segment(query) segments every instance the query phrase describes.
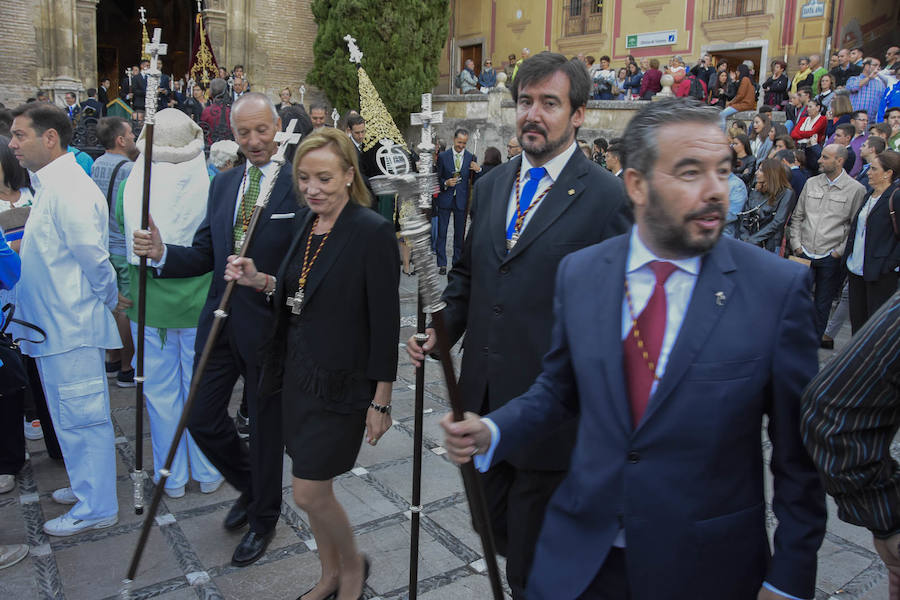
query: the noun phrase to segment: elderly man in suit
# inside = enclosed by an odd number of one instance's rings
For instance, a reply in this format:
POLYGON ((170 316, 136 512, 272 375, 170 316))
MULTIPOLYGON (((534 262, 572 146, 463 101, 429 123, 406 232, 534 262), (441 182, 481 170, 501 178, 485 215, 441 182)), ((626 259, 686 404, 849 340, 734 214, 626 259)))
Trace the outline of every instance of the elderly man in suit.
MULTIPOLYGON (((257 393, 259 372, 258 351, 271 316, 265 295, 243 287, 235 288, 231 306, 232 315, 225 324, 210 355, 188 423, 191 435, 211 462, 241 494, 225 518, 224 527, 234 531, 249 522, 250 527, 233 554, 232 565, 245 566, 259 559, 272 539, 280 511, 283 445, 282 440, 280 396, 259 397, 257 393), (227 410, 237 377, 243 376, 250 421, 249 449, 240 438, 227 410)), ((156 228, 134 232, 134 253, 150 258, 160 277, 193 277, 213 270, 213 280, 200 317, 196 339, 196 360, 202 354, 217 306, 226 287, 224 272, 227 258, 243 240, 256 200, 269 184, 274 185, 268 203, 261 213, 251 251, 255 263, 266 272, 275 272, 291 242, 297 202, 289 166, 279 169, 271 159, 277 148, 274 138, 281 126, 273 102, 264 94, 248 93, 232 106, 231 119, 234 136, 247 160, 243 169, 232 169, 216 176, 210 187, 207 214, 197 231, 190 247, 163 244, 156 228)))
POLYGON ((453 257, 453 265, 461 259, 466 223, 468 205, 470 173, 482 171, 473 154, 466 149, 469 134, 467 130, 460 128, 455 131, 452 147, 438 155, 437 168, 440 190, 436 203, 438 211, 437 247, 436 252, 440 274, 446 274, 447 259, 446 254, 446 241, 449 222, 452 213, 454 228, 453 257))
POLYGON ((814 598, 818 548, 824 536, 826 515, 822 485, 800 438, 800 396, 818 367, 808 269, 722 235, 726 215, 731 155, 715 109, 676 99, 652 103, 632 119, 625 134, 625 187, 635 207, 636 225, 630 233, 564 257, 556 275, 552 342, 540 375, 527 392, 481 419, 472 413, 460 424, 444 418, 449 456, 461 464, 477 452, 476 465, 483 470, 549 437, 563 422, 579 419, 570 469, 550 502, 538 542, 527 593, 529 600, 627 598, 638 600, 814 598), (767 536, 761 427, 765 415, 772 447, 771 470, 775 477, 773 508, 778 521, 772 554, 767 536), (774 295, 764 304, 757 300, 761 280, 774 295))
MULTIPOLYGON (((461 260, 451 272, 444 296, 447 328, 451 345, 465 334, 466 340, 459 384, 468 410, 485 414, 527 390, 527 386, 540 372, 540 359, 549 348, 552 322, 552 295, 548 293, 560 259, 568 253, 627 231, 622 184, 612 174, 584 156, 575 142, 575 130, 583 123, 591 82, 584 63, 544 51, 522 64, 512 93, 517 105, 516 134, 524 152, 479 179, 474 188, 471 226, 461 260)), ((576 431, 574 419, 560 425, 549 439, 509 455, 484 477, 491 510, 491 523, 500 552, 507 556, 507 577, 515 599, 523 597, 526 577, 546 504, 567 469, 576 431)), ((417 363, 424 355, 412 339, 406 348, 417 363)), ((434 332, 430 330, 425 352, 434 349, 434 332)))

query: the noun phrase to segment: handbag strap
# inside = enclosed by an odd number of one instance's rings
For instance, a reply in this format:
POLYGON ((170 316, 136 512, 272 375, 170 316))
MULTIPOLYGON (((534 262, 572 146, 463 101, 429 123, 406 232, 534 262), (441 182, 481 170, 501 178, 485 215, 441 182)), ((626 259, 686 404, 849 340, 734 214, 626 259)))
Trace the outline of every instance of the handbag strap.
POLYGON ((46 332, 38 326, 19 319, 13 318, 15 307, 12 303, 8 303, 1 309, 4 314, 9 310, 9 314, 4 320, 2 327, 0 330, 0 335, 7 335, 6 330, 10 323, 15 323, 29 329, 35 331, 41 335, 43 339, 39 340, 32 340, 24 337, 12 339, 17 344, 21 341, 25 341, 36 344, 45 343, 47 336, 46 332))

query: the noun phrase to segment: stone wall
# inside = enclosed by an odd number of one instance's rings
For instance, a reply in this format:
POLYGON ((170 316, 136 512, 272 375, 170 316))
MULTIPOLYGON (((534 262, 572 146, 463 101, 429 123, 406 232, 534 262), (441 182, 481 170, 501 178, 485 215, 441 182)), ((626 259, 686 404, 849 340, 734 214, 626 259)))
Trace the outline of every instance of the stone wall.
POLYGON ((36 11, 32 0, 1 0, 0 5, 0 40, 5 40, 0 46, 0 102, 12 107, 22 100, 35 94, 38 82, 39 54, 36 36, 36 21, 41 11, 36 11))
MULTIPOLYGON (((503 90, 485 94, 455 95, 433 95, 433 111, 444 110, 443 123, 434 126, 438 138, 450 146, 454 131, 459 128, 467 129, 470 133, 468 148, 471 152, 474 146, 478 161, 483 158, 484 150, 491 145, 498 148, 505 161, 507 141, 515 134, 515 106, 508 91, 503 90), (476 131, 481 134, 475 147, 473 137, 476 131)), ((577 138, 590 144, 597 136, 609 139, 621 136, 631 119, 648 101, 604 101, 590 100, 587 105, 584 124, 577 133, 577 138)), ((746 128, 757 114, 754 110, 734 114, 728 121, 738 121, 746 128)), ((419 127, 408 128, 406 134, 407 140, 420 140, 419 127)), ((772 121, 784 124, 785 112, 772 112, 772 121)))
MULTIPOLYGON (((470 131, 469 150, 473 148, 473 137, 476 131, 481 133, 475 151, 478 161, 483 158, 485 148, 492 146, 498 148, 505 161, 507 141, 515 134, 515 106, 508 91, 502 90, 486 94, 456 95, 433 95, 433 110, 444 110, 444 122, 435 126, 437 138, 446 142, 449 148, 455 129, 464 128, 470 131)), ((588 102, 584 124, 578 131, 577 138, 590 143, 597 137, 613 138, 621 136, 631 117, 647 102, 641 101, 628 102, 622 101, 592 101, 588 102)), ((418 140, 420 136, 418 128, 408 128, 407 139, 418 140)))
POLYGON ((276 98, 283 87, 290 87, 296 102, 300 102, 299 87, 313 66, 313 46, 318 30, 309 8, 310 0, 298 0, 288 3, 276 0, 255 0, 255 24, 251 32, 251 46, 254 50, 246 60, 249 70, 248 75, 254 90, 267 93, 276 98))

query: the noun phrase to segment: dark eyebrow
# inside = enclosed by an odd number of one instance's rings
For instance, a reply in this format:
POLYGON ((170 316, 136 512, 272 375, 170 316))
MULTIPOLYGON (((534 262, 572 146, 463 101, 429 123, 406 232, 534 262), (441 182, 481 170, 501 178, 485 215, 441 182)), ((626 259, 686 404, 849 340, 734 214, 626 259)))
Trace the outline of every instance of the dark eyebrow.
MULTIPOLYGON (((675 171, 684 167, 691 166, 702 166, 704 162, 699 159, 688 157, 680 159, 673 167, 672 170, 675 171)), ((732 162, 731 161, 730 157, 724 157, 716 164, 719 165, 732 162)))

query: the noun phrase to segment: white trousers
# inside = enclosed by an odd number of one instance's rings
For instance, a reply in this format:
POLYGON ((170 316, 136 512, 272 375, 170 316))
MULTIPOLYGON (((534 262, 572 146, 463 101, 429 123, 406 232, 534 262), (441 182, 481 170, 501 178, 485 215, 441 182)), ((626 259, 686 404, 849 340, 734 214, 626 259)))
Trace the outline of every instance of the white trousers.
POLYGON ((114 431, 110 416, 109 393, 105 370, 105 349, 84 347, 58 354, 35 358, 50 413, 65 463, 70 485, 78 501, 68 513, 74 518, 90 520, 107 518, 118 514, 114 431))
MULTIPOLYGON (((157 473, 163 467, 175 434, 189 391, 193 368, 196 328, 165 329, 165 340, 161 339, 157 327, 145 327, 144 371, 145 379, 143 390, 150 422, 154 469, 157 473)), ((197 482, 211 483, 219 480, 221 476, 199 448, 186 430, 179 443, 166 485, 169 489, 184 486, 191 477, 197 482)), ((137 323, 131 321, 132 338, 137 340, 137 323)), ((132 368, 136 365, 136 355, 132 362, 132 368)))

